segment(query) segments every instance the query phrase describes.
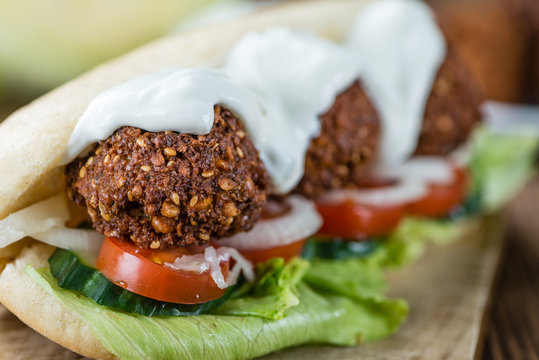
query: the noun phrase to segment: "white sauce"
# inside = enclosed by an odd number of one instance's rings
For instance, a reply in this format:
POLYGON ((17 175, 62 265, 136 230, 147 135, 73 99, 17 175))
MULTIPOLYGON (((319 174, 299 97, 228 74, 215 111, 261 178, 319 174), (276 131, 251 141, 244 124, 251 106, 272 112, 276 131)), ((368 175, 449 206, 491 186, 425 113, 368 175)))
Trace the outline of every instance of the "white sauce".
POLYGON ((312 138, 318 135, 320 128, 319 116, 326 112, 333 104, 337 95, 353 83, 359 76, 360 64, 357 58, 345 48, 306 32, 287 28, 274 28, 261 32, 248 33, 232 48, 223 69, 235 80, 257 92, 263 99, 267 108, 271 108, 279 119, 285 123, 285 132, 278 133, 273 128, 272 141, 279 141, 284 155, 288 158, 286 171, 283 176, 273 180, 281 184, 281 189, 292 190, 303 176, 305 154, 312 138))
POLYGON ((277 193, 291 190, 282 184, 291 182, 287 179, 292 166, 287 146, 287 134, 294 131, 283 121, 270 115, 271 109, 266 108, 261 99, 251 90, 234 82, 223 71, 204 69, 168 69, 129 81, 103 92, 93 100, 77 124, 69 141, 64 163, 69 163, 93 143, 108 138, 114 131, 123 126, 132 126, 155 132, 168 130, 198 135, 210 133, 214 119, 214 105, 219 104, 234 112, 242 121, 258 150, 261 158, 273 179, 277 193))
POLYGON ((419 1, 411 0, 381 0, 368 7, 361 13, 349 36, 348 43, 357 53, 363 64, 362 81, 382 120, 382 135, 380 147, 380 161, 388 164, 401 163, 410 157, 416 148, 427 100, 431 92, 433 83, 440 66, 446 56, 446 46, 444 38, 428 6, 419 1))
POLYGON ((268 170, 276 193, 286 193, 293 189, 303 175, 305 154, 312 138, 318 135, 320 128, 319 117, 331 107, 337 95, 353 83, 360 75, 383 120, 383 135, 381 141, 382 161, 390 163, 401 162, 407 159, 415 149, 426 101, 430 92, 433 80, 445 54, 445 43, 427 6, 413 0, 383 0, 367 8, 361 15, 350 36, 349 46, 340 46, 308 33, 286 28, 269 29, 263 32, 247 34, 232 48, 222 70, 196 69, 168 69, 127 82, 103 92, 93 100, 77 124, 69 141, 64 163, 70 162, 93 143, 107 138, 118 128, 129 125, 153 132, 168 130, 198 135, 210 133, 214 118, 213 106, 219 104, 234 112, 242 121, 268 170))

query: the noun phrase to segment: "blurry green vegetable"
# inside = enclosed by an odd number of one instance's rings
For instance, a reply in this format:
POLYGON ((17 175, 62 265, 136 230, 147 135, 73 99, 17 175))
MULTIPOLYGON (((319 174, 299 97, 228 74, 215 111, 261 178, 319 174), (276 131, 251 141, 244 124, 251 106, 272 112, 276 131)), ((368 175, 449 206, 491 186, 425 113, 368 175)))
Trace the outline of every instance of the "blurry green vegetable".
POLYGON ((198 9, 216 0, 117 0, 113 1, 101 0, 52 0, 48 1, 32 0, 0 0, 0 85, 9 86, 10 93, 21 92, 32 95, 53 87, 85 71, 99 63, 123 53, 168 32, 182 19, 198 9))

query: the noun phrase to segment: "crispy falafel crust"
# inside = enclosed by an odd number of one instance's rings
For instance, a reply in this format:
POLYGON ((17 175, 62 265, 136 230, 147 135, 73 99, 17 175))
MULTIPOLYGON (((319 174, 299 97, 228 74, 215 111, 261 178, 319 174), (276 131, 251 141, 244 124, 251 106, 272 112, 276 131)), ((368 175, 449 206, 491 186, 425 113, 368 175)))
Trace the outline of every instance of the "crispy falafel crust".
POLYGON ((434 83, 432 91, 427 102, 422 126, 415 155, 429 155, 442 156, 447 155, 465 142, 474 128, 481 120, 479 106, 483 100, 479 84, 454 50, 450 46, 445 60, 441 65, 434 83))
POLYGON ((231 112, 219 106, 214 107, 215 120, 212 129, 208 135, 182 134, 170 131, 153 133, 132 127, 122 127, 87 155, 74 161, 66 167, 67 194, 78 204, 86 207, 95 228, 108 236, 130 239, 141 247, 156 249, 205 243, 211 239, 249 230, 259 218, 269 190, 269 176, 242 124, 231 112))
POLYGON ((342 187, 347 184, 354 183, 366 173, 370 160, 375 158, 380 136, 380 122, 376 111, 360 83, 356 81, 347 89, 337 96, 333 105, 326 113, 321 116, 321 127, 320 134, 312 140, 306 155, 304 176, 294 191, 308 197, 313 198, 328 190, 342 187))

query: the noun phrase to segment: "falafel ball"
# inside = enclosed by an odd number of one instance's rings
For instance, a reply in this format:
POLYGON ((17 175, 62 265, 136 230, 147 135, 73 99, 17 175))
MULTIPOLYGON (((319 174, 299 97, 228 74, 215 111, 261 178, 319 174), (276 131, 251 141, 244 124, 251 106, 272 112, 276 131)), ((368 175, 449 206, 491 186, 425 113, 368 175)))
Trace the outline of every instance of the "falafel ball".
POLYGON ((294 191, 310 198, 314 198, 327 190, 341 188, 348 184, 355 182, 367 173, 369 164, 375 158, 380 136, 380 123, 378 115, 374 107, 360 83, 356 81, 347 89, 337 96, 333 105, 326 113, 321 116, 321 127, 319 135, 311 141, 306 155, 304 176, 294 191))
POLYGON ((481 120, 480 105, 483 100, 481 94, 480 85, 468 70, 455 51, 450 46, 445 60, 441 65, 434 83, 432 91, 426 105, 425 114, 417 146, 414 155, 446 156, 466 141, 474 128, 481 120))
POLYGON ((149 132, 133 127, 122 127, 106 140, 100 142, 88 155, 77 159, 67 166, 66 171, 68 196, 80 205, 86 206, 92 222, 96 229, 108 236, 129 239, 141 247, 156 249, 205 243, 212 239, 251 229, 260 216, 269 190, 269 176, 253 144, 241 123, 231 112, 219 106, 214 106, 215 121, 208 135, 193 135, 174 132, 149 132))

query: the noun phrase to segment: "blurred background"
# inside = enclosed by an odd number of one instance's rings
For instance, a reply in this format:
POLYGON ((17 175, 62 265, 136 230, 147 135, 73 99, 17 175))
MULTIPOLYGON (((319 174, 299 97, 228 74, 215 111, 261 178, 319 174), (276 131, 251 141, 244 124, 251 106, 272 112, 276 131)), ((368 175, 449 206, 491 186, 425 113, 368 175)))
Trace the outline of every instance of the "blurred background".
MULTIPOLYGON (((280 1, 214 0, 111 0, 51 0, 46 2, 38 0, 0 0, 0 120, 15 109, 47 91, 101 63, 154 39, 172 32, 183 31, 243 15, 260 7, 269 6, 280 1)), ((482 84, 489 99, 513 102, 539 103, 539 0, 429 0, 436 12, 440 23, 453 46, 457 48, 482 84)))
MULTIPOLYGON (((0 0, 0 122, 16 109, 42 94, 97 65, 156 38, 175 32, 183 31, 237 17, 281 1, 277 0, 75 0, 0 0)), ((451 45, 460 53, 482 85, 484 92, 489 99, 514 103, 539 104, 539 0, 429 0, 451 45)), ((494 300, 483 359, 529 358, 526 354, 539 353, 538 322, 539 306, 537 300, 539 285, 539 253, 537 221, 533 221, 539 209, 539 179, 522 196, 524 201, 517 202, 513 224, 499 281, 494 300)))

